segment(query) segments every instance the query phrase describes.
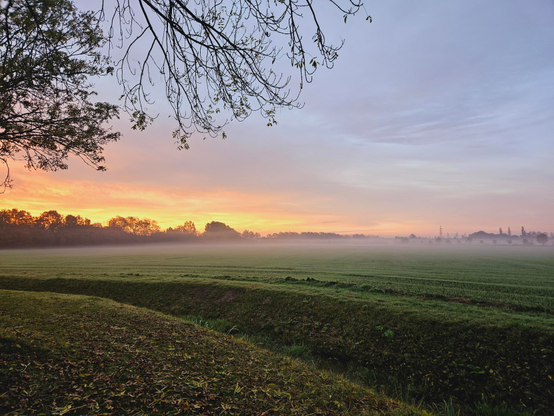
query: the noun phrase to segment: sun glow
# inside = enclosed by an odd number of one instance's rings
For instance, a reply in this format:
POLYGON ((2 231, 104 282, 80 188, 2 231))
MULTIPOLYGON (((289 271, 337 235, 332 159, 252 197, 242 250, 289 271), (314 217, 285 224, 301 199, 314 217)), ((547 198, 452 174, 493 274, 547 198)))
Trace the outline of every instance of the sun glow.
MULTIPOLYGON (((193 221, 199 230, 203 230, 205 224, 212 221, 224 222, 239 231, 246 229, 259 232, 263 235, 281 231, 295 231, 340 232, 344 230, 359 230, 359 226, 353 223, 341 221, 339 215, 323 212, 303 213, 290 196, 269 192, 262 194, 252 194, 221 189, 213 189, 205 191, 188 191, 170 186, 151 189, 138 189, 134 186, 123 183, 100 183, 83 180, 63 180, 54 173, 30 172, 21 168, 16 171, 18 181, 15 187, 7 191, 1 198, 2 208, 16 208, 25 210, 36 216, 47 210, 56 210, 64 215, 71 214, 84 216, 94 222, 106 224, 109 219, 118 215, 155 219, 162 228, 174 227, 182 224, 186 221, 193 221)), ((371 232, 371 230, 362 230, 354 232, 371 232)))

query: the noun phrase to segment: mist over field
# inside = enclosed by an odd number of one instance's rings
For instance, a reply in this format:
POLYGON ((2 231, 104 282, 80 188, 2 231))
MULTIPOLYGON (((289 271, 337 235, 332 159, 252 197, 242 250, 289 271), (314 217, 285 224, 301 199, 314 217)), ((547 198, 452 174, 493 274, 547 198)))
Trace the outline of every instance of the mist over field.
POLYGON ((30 212, 15 208, 0 210, 0 248, 109 245, 186 243, 191 244, 240 244, 251 243, 264 244, 273 243, 290 244, 313 243, 375 245, 397 244, 408 245, 465 245, 477 244, 482 245, 528 245, 554 243, 554 232, 528 231, 522 226, 520 236, 512 232, 510 226, 505 233, 501 226, 496 234, 482 231, 461 235, 457 233, 451 235, 440 226, 438 235, 434 237, 419 237, 412 233, 407 236, 397 236, 393 238, 384 238, 377 235, 355 234, 340 234, 332 232, 301 232, 279 231, 262 236, 259 232, 246 229, 241 232, 222 222, 212 221, 206 224, 203 231, 197 230, 194 222, 186 221, 181 225, 162 229, 156 220, 131 216, 126 217, 116 216, 103 223, 93 223, 89 218, 71 214, 64 215, 54 210, 46 211, 35 217, 30 212))

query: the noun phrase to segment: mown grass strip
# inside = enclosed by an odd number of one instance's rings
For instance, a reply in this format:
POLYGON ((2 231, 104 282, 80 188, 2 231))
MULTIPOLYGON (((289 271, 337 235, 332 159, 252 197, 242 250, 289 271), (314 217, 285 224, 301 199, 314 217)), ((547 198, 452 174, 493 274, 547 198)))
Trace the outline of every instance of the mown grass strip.
POLYGON ((39 414, 59 415, 98 414, 164 414, 226 414, 230 415, 271 414, 304 415, 308 414, 335 415, 415 415, 420 413, 414 409, 383 397, 335 376, 312 370, 304 364, 254 347, 250 344, 150 311, 120 304, 104 299, 59 294, 0 291, 0 413, 4 415, 39 414))
MULTIPOLYGON (((209 318, 224 318, 238 326, 242 332, 264 334, 278 340, 284 345, 306 345, 318 355, 358 365, 384 377, 395 377, 398 383, 410 390, 413 397, 435 402, 454 400, 470 407, 483 400, 493 405, 506 405, 523 410, 532 409, 547 416, 554 406, 554 334, 516 321, 505 325, 498 325, 482 320, 478 321, 454 319, 437 309, 435 315, 418 313, 417 309, 395 308, 359 298, 340 298, 252 284, 246 285, 233 282, 202 282, 198 280, 184 280, 180 283, 87 280, 81 279, 4 279, 0 280, 1 287, 95 295, 176 315, 197 315, 209 318)), ((462 305, 468 308, 485 309, 469 305, 462 305)))

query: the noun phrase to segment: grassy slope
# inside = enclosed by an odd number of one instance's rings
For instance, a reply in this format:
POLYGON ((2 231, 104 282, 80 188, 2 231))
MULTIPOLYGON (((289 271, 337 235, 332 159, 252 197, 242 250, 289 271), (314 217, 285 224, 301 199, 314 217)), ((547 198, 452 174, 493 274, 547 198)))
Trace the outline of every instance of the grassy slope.
POLYGON ((79 296, 0 291, 0 413, 7 415, 40 413, 47 414, 191 414, 362 414, 397 415, 420 414, 411 409, 333 376, 310 370, 306 365, 257 349, 246 343, 169 317, 103 299, 79 296))
MULTIPOLYGON (((305 344, 318 354, 356 363, 376 372, 377 382, 388 383, 382 377, 394 376, 404 389, 409 388, 412 397, 425 399, 436 403, 453 398, 467 404, 475 403, 483 399, 494 405, 505 403, 522 409, 531 408, 547 415, 554 406, 554 334, 538 330, 515 321, 511 325, 503 326, 482 322, 451 320, 449 314, 420 314, 418 309, 392 308, 388 305, 355 298, 334 298, 324 295, 305 294, 290 290, 220 281, 184 281, 180 283, 149 282, 134 282, 129 280, 37 279, 16 278, 12 280, 0 279, 1 286, 30 290, 42 290, 95 295, 176 315, 199 315, 210 318, 224 318, 237 325, 241 331, 260 334, 273 338, 284 344, 305 344)), ((461 305, 468 308, 483 309, 476 306, 461 305)))

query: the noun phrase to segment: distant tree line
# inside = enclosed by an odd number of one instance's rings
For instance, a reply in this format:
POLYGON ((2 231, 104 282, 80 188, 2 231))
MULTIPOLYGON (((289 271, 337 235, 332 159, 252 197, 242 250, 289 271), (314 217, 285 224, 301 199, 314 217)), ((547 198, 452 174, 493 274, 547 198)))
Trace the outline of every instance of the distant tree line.
POLYGON ((266 239, 272 239, 279 240, 277 239, 296 240, 345 240, 356 239, 375 238, 379 238, 378 236, 370 235, 359 234, 349 235, 343 235, 334 233, 320 232, 280 232, 267 235, 266 239))
POLYGON ((257 240, 337 240, 375 238, 378 236, 368 236, 361 234, 346 236, 334 233, 302 232, 281 232, 262 237, 260 233, 247 230, 240 233, 231 227, 221 222, 215 221, 207 223, 203 233, 198 232, 193 221, 187 221, 182 225, 162 230, 157 221, 146 218, 116 216, 107 221, 107 226, 100 223, 92 223, 89 218, 84 218, 79 215, 63 215, 54 210, 46 211, 38 216, 33 216, 29 212, 15 208, 0 210, 0 248, 60 246, 105 245, 148 243, 195 242, 233 242, 257 240))
MULTIPOLYGON (((543 245, 547 243, 549 239, 548 232, 534 231, 527 232, 523 226, 522 228, 521 236, 513 235, 509 231, 508 234, 503 233, 501 227, 499 234, 489 233, 482 231, 470 234, 468 238, 474 240, 478 240, 482 245, 485 241, 489 241, 496 245, 500 241, 511 244, 517 241, 525 245, 532 245, 535 241, 543 245)), ((551 237, 554 237, 553 233, 550 233, 551 237)))
POLYGON ((0 210, 0 248, 21 247, 64 246, 85 245, 114 244, 126 244, 146 242, 151 240, 157 240, 160 228, 155 221, 130 217, 116 217, 111 219, 106 227, 99 223, 92 223, 88 218, 84 218, 79 215, 63 215, 54 210, 44 212, 38 216, 32 216, 28 211, 15 209, 8 210, 0 210))
POLYGON ((23 247, 46 246, 78 245, 120 243, 131 243, 134 236, 116 228, 103 227, 99 224, 92 224, 89 219, 71 215, 64 216, 55 211, 47 211, 36 217, 32 216, 28 211, 14 209, 0 211, 0 247, 23 247))
POLYGON ((444 238, 438 237, 433 238, 421 237, 412 234, 408 237, 396 236, 394 240, 404 245, 413 242, 443 243, 450 244, 454 242, 459 243, 473 244, 474 241, 483 244, 491 243, 495 245, 501 243, 511 245, 515 243, 525 245, 533 245, 535 241, 543 245, 547 243, 550 239, 554 239, 554 233, 536 231, 526 232, 522 226, 522 236, 512 235, 509 227, 507 234, 502 232, 502 228, 499 229, 499 234, 489 233, 482 231, 472 233, 467 236, 458 237, 458 233, 452 238, 448 237, 444 238))

